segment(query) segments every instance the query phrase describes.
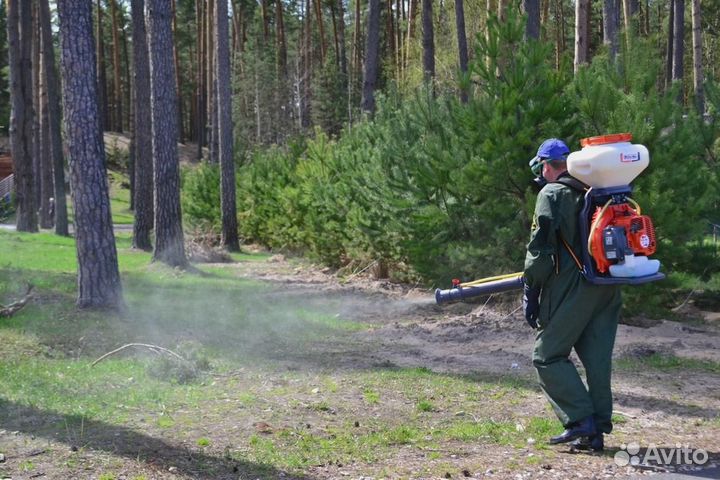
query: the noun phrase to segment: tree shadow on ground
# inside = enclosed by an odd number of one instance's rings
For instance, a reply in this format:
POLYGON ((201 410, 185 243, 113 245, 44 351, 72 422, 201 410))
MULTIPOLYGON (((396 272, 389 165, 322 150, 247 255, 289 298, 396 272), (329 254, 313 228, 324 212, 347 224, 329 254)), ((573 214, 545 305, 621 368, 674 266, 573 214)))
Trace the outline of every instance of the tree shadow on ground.
POLYGON ((643 409, 646 411, 661 411, 667 414, 689 417, 698 417, 712 419, 720 417, 720 410, 716 408, 699 406, 690 404, 680 403, 670 399, 631 393, 615 393, 615 403, 623 406, 643 409))
MULTIPOLYGON (((223 456, 216 456, 202 452, 136 431, 131 428, 85 418, 77 415, 66 415, 56 412, 18 404, 0 397, 0 429, 66 443, 69 451, 82 447, 86 449, 105 452, 117 456, 121 456, 133 461, 141 461, 149 468, 166 473, 171 465, 177 469, 177 474, 200 480, 225 480, 249 477, 254 478, 283 478, 291 480, 310 480, 311 477, 294 475, 274 468, 270 466, 223 456), (82 425, 82 439, 77 442, 69 435, 68 425, 82 425)), ((13 453, 6 451, 7 459, 12 459, 13 453)))

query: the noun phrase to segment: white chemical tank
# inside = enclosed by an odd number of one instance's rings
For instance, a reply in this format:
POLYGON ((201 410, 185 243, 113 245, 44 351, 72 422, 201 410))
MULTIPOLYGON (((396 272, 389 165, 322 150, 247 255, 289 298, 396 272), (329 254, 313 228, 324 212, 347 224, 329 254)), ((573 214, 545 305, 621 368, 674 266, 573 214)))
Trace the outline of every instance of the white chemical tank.
POLYGON ((603 188, 628 185, 649 165, 649 152, 645 146, 631 143, 632 137, 631 133, 622 133, 588 138, 581 140, 582 150, 571 153, 568 157, 567 162, 569 174, 588 185, 595 188, 603 188))

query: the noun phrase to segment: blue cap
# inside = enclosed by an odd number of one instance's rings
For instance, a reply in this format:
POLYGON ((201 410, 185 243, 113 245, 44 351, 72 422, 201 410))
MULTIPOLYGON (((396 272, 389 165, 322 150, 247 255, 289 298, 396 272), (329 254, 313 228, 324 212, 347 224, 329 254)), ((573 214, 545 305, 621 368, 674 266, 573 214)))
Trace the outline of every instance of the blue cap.
POLYGON ((535 174, 539 174, 538 173, 543 161, 549 161, 558 160, 565 161, 570 152, 568 146, 561 140, 556 138, 552 138, 544 141, 540 146, 535 157, 529 162, 529 165, 535 174))

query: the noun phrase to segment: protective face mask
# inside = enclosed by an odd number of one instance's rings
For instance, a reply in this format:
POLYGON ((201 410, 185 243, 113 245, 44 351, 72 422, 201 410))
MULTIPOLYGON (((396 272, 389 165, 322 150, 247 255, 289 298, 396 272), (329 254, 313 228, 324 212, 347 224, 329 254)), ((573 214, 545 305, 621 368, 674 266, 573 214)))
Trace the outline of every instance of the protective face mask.
POLYGON ((547 181, 542 174, 541 172, 540 175, 533 179, 534 184, 538 187, 538 190, 542 189, 548 182, 547 181))

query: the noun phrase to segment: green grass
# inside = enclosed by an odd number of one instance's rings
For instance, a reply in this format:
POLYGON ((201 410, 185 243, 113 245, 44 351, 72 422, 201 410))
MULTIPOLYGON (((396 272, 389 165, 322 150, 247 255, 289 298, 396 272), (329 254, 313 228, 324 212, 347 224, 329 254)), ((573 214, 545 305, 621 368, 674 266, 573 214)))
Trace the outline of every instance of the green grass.
POLYGON ((431 412, 435 410, 436 410, 436 408, 433 404, 433 403, 428 400, 422 400, 418 401, 416 405, 417 410, 421 412, 431 412))
POLYGON ((370 389, 365 389, 363 392, 363 397, 365 401, 368 405, 375 405, 379 403, 380 399, 380 393, 377 391, 370 389))
MULTIPOLYGON (((200 266, 201 274, 180 271, 151 263, 149 254, 131 250, 129 235, 118 235, 118 252, 127 310, 121 314, 75 308, 76 261, 73 240, 48 234, 0 233, 0 304, 17 297, 28 281, 37 286, 37 298, 12 318, 0 320, 0 419, 34 409, 52 420, 35 433, 82 440, 87 423, 127 427, 174 438, 210 453, 225 446, 226 438, 200 437, 205 432, 229 433, 226 422, 242 426, 264 419, 273 425, 272 434, 244 433, 235 439, 239 449, 225 454, 272 469, 278 468, 301 472, 313 466, 333 462, 372 462, 392 460, 399 448, 422 449, 463 441, 526 447, 527 437, 543 438, 558 425, 552 419, 513 414, 512 405, 533 400, 536 390, 525 379, 509 376, 441 374, 425 368, 376 368, 327 373, 328 359, 313 348, 320 342, 351 338, 352 333, 369 327, 337 315, 343 300, 329 298, 325 292, 293 294, 275 285, 239 278, 234 268, 200 266), (158 366, 164 359, 133 348, 91 367, 92 360, 120 345, 132 342, 152 343, 173 349, 197 365, 206 365, 196 378, 184 383, 158 366), (295 367, 291 372, 277 366, 280 360, 295 367)), ((263 261, 268 255, 235 254, 235 261, 263 261)))
POLYGON ((649 368, 666 371, 670 370, 679 370, 679 369, 700 371, 710 373, 720 374, 720 362, 708 360, 682 357, 657 353, 644 358, 621 358, 616 363, 617 367, 626 370, 633 370, 639 368, 649 368))
POLYGON ((196 444, 201 447, 207 447, 211 445, 211 440, 206 437, 202 437, 197 440, 196 444))
MULTIPOLYGON (((130 192, 128 188, 123 188, 123 185, 127 184, 128 180, 126 175, 111 171, 109 174, 109 187, 110 205, 113 224, 118 225, 132 225, 134 221, 134 215, 130 208, 130 192)), ((69 222, 73 223, 74 213, 71 199, 68 195, 67 201, 69 222)))

